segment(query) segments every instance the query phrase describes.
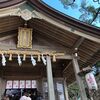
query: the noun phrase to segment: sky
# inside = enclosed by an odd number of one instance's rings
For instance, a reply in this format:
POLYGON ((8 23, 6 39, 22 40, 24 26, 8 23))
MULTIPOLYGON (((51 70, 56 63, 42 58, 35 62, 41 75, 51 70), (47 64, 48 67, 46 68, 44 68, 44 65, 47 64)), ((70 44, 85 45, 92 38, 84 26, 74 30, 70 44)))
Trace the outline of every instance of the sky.
MULTIPOLYGON (((44 2, 49 6, 50 6, 55 9, 67 15, 75 18, 79 20, 79 18, 81 14, 79 11, 80 7, 81 6, 77 6, 79 7, 75 9, 76 8, 72 9, 71 7, 68 7, 68 9, 65 9, 63 5, 60 0, 41 0, 44 2)), ((97 8, 100 7, 100 3, 99 5, 96 1, 94 4, 93 0, 87 0, 87 4, 90 5, 94 5, 96 9, 97 8)), ((76 3, 79 5, 80 5, 82 0, 76 0, 76 3)), ((100 27, 100 22, 99 21, 94 25, 100 27)))

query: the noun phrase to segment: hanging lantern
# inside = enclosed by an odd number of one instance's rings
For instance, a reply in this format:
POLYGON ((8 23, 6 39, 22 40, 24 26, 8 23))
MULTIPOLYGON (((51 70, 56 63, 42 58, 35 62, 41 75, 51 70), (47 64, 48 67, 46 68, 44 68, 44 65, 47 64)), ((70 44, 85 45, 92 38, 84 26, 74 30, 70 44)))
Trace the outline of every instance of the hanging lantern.
POLYGON ((18 55, 18 63, 20 67, 22 64, 21 58, 19 54, 18 55))
POLYGON ((97 83, 93 74, 94 73, 89 72, 91 73, 87 73, 85 76, 86 82, 90 90, 94 89, 92 90, 98 90, 98 88, 97 83))
POLYGON ((5 66, 6 66, 6 59, 3 53, 2 56, 2 65, 5 66))
POLYGON ((36 61, 32 55, 31 56, 31 61, 33 66, 37 65, 36 64, 36 61))
POLYGON ((12 61, 12 54, 10 54, 9 57, 9 61, 12 61))
POLYGON ((42 53, 42 60, 44 64, 45 66, 46 64, 46 60, 43 55, 42 53))

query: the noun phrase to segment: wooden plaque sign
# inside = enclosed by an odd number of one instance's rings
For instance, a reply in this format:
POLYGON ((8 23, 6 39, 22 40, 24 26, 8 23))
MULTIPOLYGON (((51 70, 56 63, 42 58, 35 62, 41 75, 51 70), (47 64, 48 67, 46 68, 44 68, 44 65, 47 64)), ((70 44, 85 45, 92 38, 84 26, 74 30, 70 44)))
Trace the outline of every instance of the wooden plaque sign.
POLYGON ((27 89, 26 88, 28 89, 31 88, 29 89, 33 88, 37 88, 37 81, 35 80, 7 80, 6 87, 6 89, 25 89, 23 88, 27 89))
POLYGON ((32 29, 30 28, 25 28, 19 27, 18 32, 18 42, 17 47, 20 48, 32 48, 32 29))

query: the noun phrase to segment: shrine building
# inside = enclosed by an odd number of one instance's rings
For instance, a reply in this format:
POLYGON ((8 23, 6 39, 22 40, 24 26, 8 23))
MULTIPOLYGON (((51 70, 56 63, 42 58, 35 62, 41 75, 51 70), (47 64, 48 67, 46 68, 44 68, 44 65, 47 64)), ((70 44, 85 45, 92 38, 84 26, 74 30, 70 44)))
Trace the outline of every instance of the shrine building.
MULTIPOLYGON (((45 4, 40 0, 1 0, 0 3, 0 100, 3 94, 10 90, 21 90, 28 89, 33 91, 38 91, 42 94, 43 100, 69 100, 67 86, 75 81, 77 81, 77 83, 80 89, 80 92, 82 100, 87 100, 85 89, 83 82, 81 78, 78 74, 82 68, 93 65, 95 63, 99 60, 100 60, 100 29, 95 27, 79 21, 63 14, 51 8, 45 4)), ((22 96, 22 91, 21 94, 22 96)))

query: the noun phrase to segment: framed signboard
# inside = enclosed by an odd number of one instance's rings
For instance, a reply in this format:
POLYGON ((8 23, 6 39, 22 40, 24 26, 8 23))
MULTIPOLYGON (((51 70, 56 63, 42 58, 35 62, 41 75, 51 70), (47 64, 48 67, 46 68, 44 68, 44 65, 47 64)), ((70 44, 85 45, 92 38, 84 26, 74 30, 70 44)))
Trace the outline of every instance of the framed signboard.
POLYGON ((14 80, 13 83, 13 89, 18 89, 19 87, 19 81, 18 80, 14 80))
POLYGON ((25 85, 25 80, 20 80, 20 84, 19 88, 26 88, 25 85))
POLYGON ((32 80, 26 80, 26 85, 25 83, 26 87, 27 88, 31 88, 31 84, 32 86, 31 81, 32 80))
POLYGON ((30 89, 33 88, 31 89, 37 88, 37 81, 35 80, 8 80, 6 84, 6 89, 30 89))
POLYGON ((25 28, 19 27, 18 32, 18 42, 17 47, 20 48, 32 48, 32 29, 30 28, 25 28))
POLYGON ((32 80, 32 88, 37 88, 37 85, 36 80, 32 80))
POLYGON ((11 89, 13 85, 13 84, 12 80, 9 80, 8 82, 7 80, 6 89, 11 89))

